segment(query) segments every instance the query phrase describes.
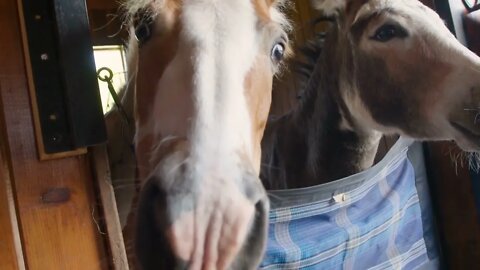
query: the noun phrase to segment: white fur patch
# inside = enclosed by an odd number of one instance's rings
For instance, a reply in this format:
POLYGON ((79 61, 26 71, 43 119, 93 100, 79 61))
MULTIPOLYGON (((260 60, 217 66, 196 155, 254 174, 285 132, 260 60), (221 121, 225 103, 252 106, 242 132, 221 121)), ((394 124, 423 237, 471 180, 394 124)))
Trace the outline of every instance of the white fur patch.
POLYGON ((193 90, 195 110, 193 120, 193 128, 190 134, 192 161, 196 166, 197 173, 203 174, 209 171, 221 169, 233 177, 239 174, 239 160, 234 160, 237 155, 242 153, 252 157, 253 145, 251 133, 252 125, 245 96, 244 81, 247 73, 254 63, 259 44, 257 45, 256 14, 250 1, 216 1, 214 5, 209 1, 199 1, 185 0, 182 13, 183 25, 182 37, 193 44, 192 58, 194 67, 194 81, 193 90))

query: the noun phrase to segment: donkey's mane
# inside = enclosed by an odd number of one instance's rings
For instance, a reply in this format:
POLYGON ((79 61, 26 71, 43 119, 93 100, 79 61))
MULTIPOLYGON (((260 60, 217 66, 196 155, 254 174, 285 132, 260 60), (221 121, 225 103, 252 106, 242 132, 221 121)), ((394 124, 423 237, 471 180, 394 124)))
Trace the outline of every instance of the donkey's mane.
POLYGON ((330 131, 325 126, 334 126, 340 115, 336 97, 336 74, 334 56, 329 54, 336 50, 336 31, 335 22, 331 18, 321 17, 314 21, 314 25, 324 22, 333 22, 333 24, 327 24, 326 32, 319 32, 302 47, 298 49, 299 53, 290 63, 292 70, 296 76, 300 93, 299 101, 296 107, 291 111, 278 118, 273 118, 267 128, 265 142, 262 146, 263 156, 262 180, 267 187, 275 189, 283 189, 288 187, 288 180, 295 176, 285 174, 288 170, 315 176, 321 175, 324 168, 319 168, 317 164, 324 164, 318 160, 326 157, 319 156, 319 152, 325 153, 325 141, 329 141, 330 131), (291 153, 287 157, 279 154, 280 148, 291 153), (295 169, 285 170, 285 164, 295 169))
MULTIPOLYGON (((310 95, 305 91, 317 91, 312 87, 308 87, 308 86, 321 57, 324 50, 327 33, 329 29, 323 32, 315 33, 314 37, 306 42, 307 43, 299 48, 299 56, 292 60, 292 70, 299 76, 300 90, 301 92, 299 96, 300 100, 303 101, 310 95)), ((319 17, 313 21, 312 26, 314 27, 318 24, 325 22, 330 22, 331 24, 334 20, 328 17, 319 17)), ((327 26, 328 29, 332 26, 327 26)))

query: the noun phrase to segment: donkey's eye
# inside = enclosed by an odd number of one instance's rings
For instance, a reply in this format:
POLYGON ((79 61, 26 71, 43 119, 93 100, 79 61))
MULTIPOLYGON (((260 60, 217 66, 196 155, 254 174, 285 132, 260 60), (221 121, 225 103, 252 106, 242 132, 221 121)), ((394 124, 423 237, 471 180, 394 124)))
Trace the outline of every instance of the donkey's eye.
POLYGON ((377 29, 375 33, 371 38, 372 39, 381 42, 385 42, 389 41, 394 38, 403 38, 407 36, 407 34, 405 30, 399 26, 391 24, 386 24, 377 29))
POLYGON ((284 59, 285 53, 285 45, 282 43, 276 43, 273 47, 271 53, 271 58, 274 63, 278 63, 282 61, 284 59))

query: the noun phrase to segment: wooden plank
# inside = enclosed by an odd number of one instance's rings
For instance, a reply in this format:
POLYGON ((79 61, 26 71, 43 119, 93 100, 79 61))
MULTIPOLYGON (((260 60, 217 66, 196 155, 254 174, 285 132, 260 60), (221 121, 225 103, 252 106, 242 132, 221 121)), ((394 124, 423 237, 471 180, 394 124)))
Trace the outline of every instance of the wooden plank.
POLYGON ((102 236, 98 228, 93 213, 96 208, 96 202, 93 193, 92 176, 88 158, 84 156, 51 161, 40 162, 37 157, 32 115, 28 92, 28 85, 20 32, 17 4, 15 0, 0 1, 0 60, 0 93, 3 101, 0 107, 5 116, 7 142, 10 146, 9 159, 20 227, 21 238, 23 242, 26 267, 30 269, 93 269, 108 269, 108 260, 105 255, 102 236))
POLYGON ((1 174, 0 189, 0 236, 1 234, 0 243, 0 268, 6 270, 13 270, 18 269, 18 265, 16 252, 16 248, 15 244, 14 239, 15 238, 12 226, 16 225, 12 221, 10 214, 10 207, 13 200, 12 196, 7 196, 7 181, 5 178, 5 173, 2 168, 1 174))
POLYGON ((9 166, 5 158, 8 147, 5 144, 5 138, 4 133, 5 129, 3 117, 0 112, 0 192, 0 269, 8 270, 25 269, 22 252, 14 201, 12 190, 9 166))
POLYGON ((115 270, 125 270, 129 269, 122 230, 120 223, 118 211, 113 186, 111 181, 109 163, 105 145, 93 147, 91 150, 92 154, 92 159, 95 169, 95 176, 99 192, 103 212, 102 214, 106 229, 106 234, 108 235, 109 247, 111 258, 111 262, 115 270))
POLYGON ((443 253, 444 261, 446 265, 446 269, 477 269, 480 264, 480 226, 478 219, 470 177, 467 167, 467 163, 453 162, 453 158, 461 152, 453 143, 444 142, 440 143, 428 143, 427 167, 429 172, 429 180, 432 193, 432 197, 443 253))

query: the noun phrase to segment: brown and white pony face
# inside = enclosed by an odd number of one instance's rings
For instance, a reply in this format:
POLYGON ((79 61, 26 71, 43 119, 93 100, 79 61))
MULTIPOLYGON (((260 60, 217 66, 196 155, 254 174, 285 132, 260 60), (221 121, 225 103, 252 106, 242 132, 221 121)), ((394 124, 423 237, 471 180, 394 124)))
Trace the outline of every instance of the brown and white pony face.
POLYGON ((459 43, 436 13, 416 0, 313 0, 318 8, 336 17, 339 23, 338 43, 344 50, 341 54, 350 56, 342 60, 343 70, 340 75, 341 95, 350 111, 353 121, 352 125, 375 129, 384 133, 397 133, 420 139, 439 140, 454 140, 465 150, 480 150, 480 127, 477 123, 480 101, 480 58, 459 43))
POLYGON ((266 239, 268 200, 258 177, 260 162, 260 144, 269 111, 273 76, 282 60, 287 44, 285 29, 288 25, 280 10, 281 0, 130 0, 127 4, 137 41, 132 41, 130 47, 136 50, 136 136, 135 141, 138 166, 142 187, 137 213, 136 246, 137 257, 142 269, 254 269, 260 261, 266 239))

